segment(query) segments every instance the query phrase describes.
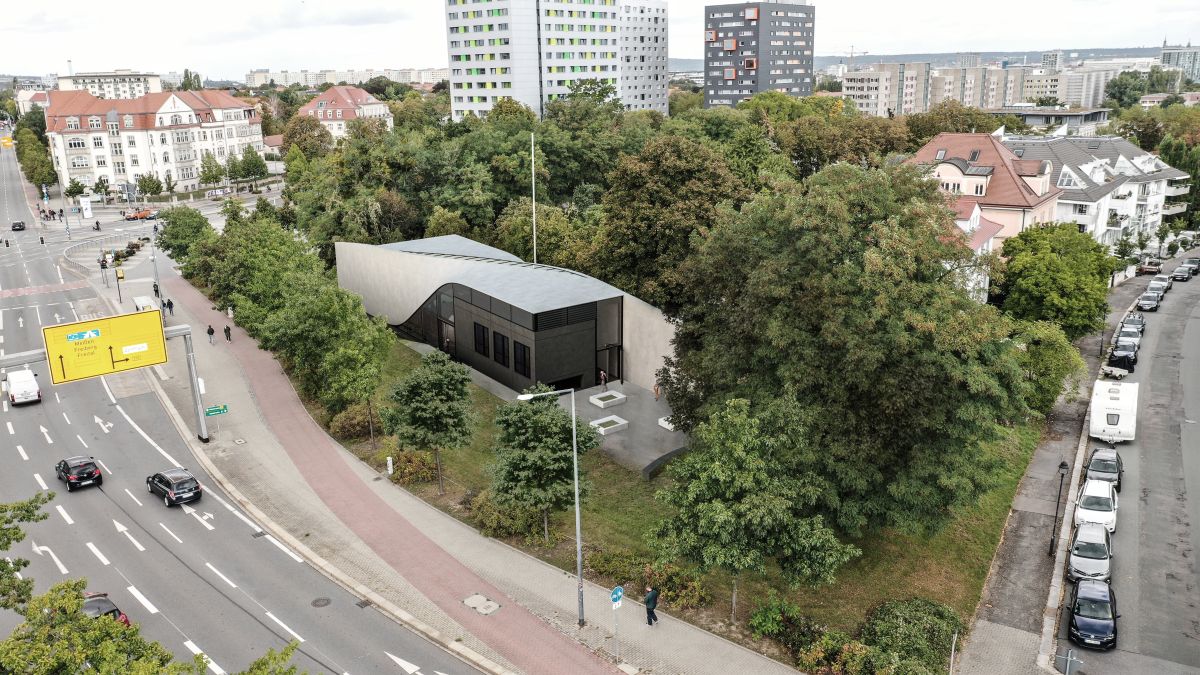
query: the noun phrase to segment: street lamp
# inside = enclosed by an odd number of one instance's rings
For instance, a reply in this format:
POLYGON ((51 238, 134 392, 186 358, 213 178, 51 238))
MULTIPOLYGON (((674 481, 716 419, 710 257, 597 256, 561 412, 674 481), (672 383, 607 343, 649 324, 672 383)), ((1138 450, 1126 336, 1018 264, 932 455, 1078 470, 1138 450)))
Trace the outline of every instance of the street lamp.
POLYGON ((1055 547, 1056 533, 1058 525, 1058 513, 1064 479, 1070 468, 1066 461, 1064 460, 1059 463, 1058 469, 1060 480, 1058 491, 1058 496, 1055 503, 1055 513, 1052 528, 1048 553, 1049 556, 1053 556, 1055 547))
POLYGON ((578 625, 581 629, 585 625, 582 568, 582 547, 579 487, 578 456, 576 423, 575 388, 532 394, 519 394, 517 400, 526 401, 547 396, 560 396, 569 393, 571 402, 571 420, 574 480, 574 502, 576 541, 578 625))

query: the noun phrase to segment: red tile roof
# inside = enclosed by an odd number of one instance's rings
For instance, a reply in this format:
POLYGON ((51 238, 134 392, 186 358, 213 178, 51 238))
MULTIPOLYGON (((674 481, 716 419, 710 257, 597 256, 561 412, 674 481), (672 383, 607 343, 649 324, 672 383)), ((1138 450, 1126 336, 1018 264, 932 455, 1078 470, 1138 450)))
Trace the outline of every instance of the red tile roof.
POLYGON ((968 220, 972 215, 974 210, 978 203, 976 200, 963 197, 954 201, 952 207, 956 214, 956 220, 968 220))
POLYGON ((283 134, 263 136, 263 146, 268 147, 277 148, 282 146, 283 140, 283 134))
POLYGON ((972 250, 976 251, 980 250, 983 246, 1003 229, 1003 225, 987 219, 981 216, 979 221, 979 225, 972 234, 969 244, 972 250))
MULTIPOLYGON (((214 121, 203 117, 216 109, 254 110, 253 107, 221 90, 202 90, 150 93, 134 99, 100 99, 83 90, 66 91, 54 90, 49 92, 49 104, 46 111, 48 132, 67 132, 67 117, 80 117, 81 131, 88 131, 87 117, 106 117, 111 112, 122 117, 131 114, 134 118, 134 129, 147 129, 157 127, 155 115, 171 97, 176 97, 205 121, 214 121)), ((122 129, 126 129, 123 118, 120 122, 122 129)))
POLYGON ((1042 162, 1034 160, 1021 160, 995 137, 990 134, 952 133, 941 133, 915 153, 908 162, 931 166, 956 158, 973 166, 991 167, 993 172, 988 185, 986 194, 979 197, 978 202, 984 207, 1032 208, 1058 197, 1062 190, 1052 186, 1045 194, 1040 196, 1020 177, 1024 175, 1038 175, 1042 162), (967 160, 976 149, 980 153, 974 162, 967 160), (942 161, 935 158, 939 150, 946 150, 942 161))
POLYGON ((357 118, 359 109, 362 105, 382 103, 372 95, 359 87, 342 85, 331 87, 307 103, 299 109, 298 114, 313 115, 316 110, 343 110, 343 115, 337 119, 348 120, 357 118))

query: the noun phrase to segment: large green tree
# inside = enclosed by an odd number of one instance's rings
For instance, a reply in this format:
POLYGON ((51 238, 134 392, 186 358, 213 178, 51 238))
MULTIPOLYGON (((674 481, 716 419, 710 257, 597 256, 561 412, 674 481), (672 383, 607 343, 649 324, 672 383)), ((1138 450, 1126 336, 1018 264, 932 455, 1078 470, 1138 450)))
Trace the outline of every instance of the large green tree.
POLYGON ((215 237, 215 231, 206 217, 195 209, 183 205, 160 211, 158 219, 163 225, 156 241, 159 247, 178 263, 185 265, 191 246, 204 239, 215 237))
MULTIPOLYGON (((23 525, 45 520, 47 516, 41 508, 55 497, 54 492, 39 492, 27 500, 8 503, 0 503, 0 551, 9 551, 13 545, 25 540, 23 525)), ((22 611, 30 599, 33 586, 32 579, 20 577, 20 572, 28 566, 28 560, 3 556, 0 560, 0 608, 22 611)))
POLYGON ((686 284, 694 300, 680 311, 674 354, 661 375, 679 427, 691 428, 730 398, 745 398, 757 407, 782 397, 795 398, 795 412, 779 434, 794 436, 795 465, 813 473, 821 490, 817 506, 839 527, 852 533, 864 527, 893 526, 909 531, 934 529, 945 523, 953 507, 973 503, 992 480, 980 443, 999 436, 998 422, 1024 416, 1025 382, 1009 322, 994 308, 974 302, 957 283, 954 269, 973 264, 975 254, 965 245, 937 188, 909 166, 872 170, 837 163, 802 183, 759 194, 736 214, 728 210, 686 264, 686 284))
POLYGON ((298 146, 307 159, 311 159, 325 155, 333 147, 333 138, 330 132, 319 120, 309 115, 296 115, 289 120, 284 128, 282 149, 286 154, 293 145, 298 146))
POLYGON ((1010 132, 1022 130, 1025 126, 1020 118, 1010 115, 1001 117, 995 116, 980 109, 964 105, 952 99, 947 99, 930 108, 927 112, 907 115, 905 119, 909 132, 909 149, 914 151, 918 149, 939 133, 991 133, 1003 125, 1010 132))
POLYGON ((1070 398, 1077 396, 1087 372, 1086 365, 1077 348, 1071 343, 1062 329, 1056 324, 1045 320, 1021 323, 1015 338, 1024 348, 1020 358, 1030 385, 1026 400, 1030 408, 1043 415, 1049 414, 1059 397, 1065 394, 1070 398))
POLYGON ((254 181, 267 177, 268 173, 268 168, 266 162, 262 157, 251 145, 247 145, 244 149, 239 164, 240 179, 254 181))
POLYGON ((65 197, 72 198, 77 197, 83 194, 87 189, 87 187, 76 179, 72 178, 67 186, 64 190, 65 197))
POLYGON ((203 185, 215 185, 221 183, 225 176, 225 168, 217 159, 213 153, 209 151, 204 151, 201 161, 199 177, 199 182, 203 185))
POLYGON ((445 493, 440 453, 442 449, 457 447, 469 440, 473 418, 469 393, 470 373, 466 367, 452 361, 444 352, 434 351, 423 357, 421 364, 396 385, 390 397, 393 404, 382 411, 381 416, 386 432, 395 434, 401 444, 433 452, 437 467, 439 494, 445 493))
POLYGON ((140 194, 147 196, 156 196, 163 191, 163 184, 161 180, 153 174, 144 174, 139 176, 136 182, 137 188, 140 194))

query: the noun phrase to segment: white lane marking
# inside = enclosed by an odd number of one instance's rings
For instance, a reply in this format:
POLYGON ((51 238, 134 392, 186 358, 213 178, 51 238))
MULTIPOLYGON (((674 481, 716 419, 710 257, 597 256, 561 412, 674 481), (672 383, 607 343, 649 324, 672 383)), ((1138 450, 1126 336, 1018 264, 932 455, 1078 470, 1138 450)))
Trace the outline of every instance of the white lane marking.
POLYGON ((270 612, 265 614, 299 642, 304 642, 304 639, 296 633, 270 612))
POLYGON ((124 490, 130 498, 140 507, 142 504, 134 494, 127 488, 124 490))
POLYGON ((49 434, 47 429, 43 426, 39 425, 39 429, 43 434, 47 444, 53 444, 53 441, 49 434))
POLYGON ((192 641, 188 640, 184 644, 189 651, 195 655, 202 655, 207 664, 208 669, 212 671, 214 675, 225 675, 225 671, 224 671, 195 645, 192 641))
MULTIPOLYGON (((181 504, 182 508, 185 513, 192 516, 198 520, 204 527, 210 531, 211 531, 215 528, 192 507, 186 504, 181 504)), ((206 516, 211 517, 211 514, 206 514, 206 516)))
POLYGON ((111 403, 116 403, 115 398, 112 393, 107 383, 106 378, 101 377, 101 382, 104 389, 111 403))
POLYGON ((21 445, 17 445, 16 447, 19 454, 24 461, 28 461, 28 457, 21 445))
POLYGON ((119 404, 116 408, 126 420, 142 438, 154 448, 176 468, 182 468, 182 465, 179 463, 163 449, 148 435, 141 429, 123 409, 119 404))
POLYGON ((40 556, 48 554, 59 570, 61 574, 65 575, 69 573, 67 569, 49 547, 43 546, 39 547, 36 542, 31 540, 33 552, 40 556))
POLYGON ((407 675, 412 675, 418 671, 420 667, 406 661, 386 651, 385 654, 397 665, 406 672, 407 675))
POLYGON ((147 610, 151 614, 158 614, 158 609, 135 587, 131 585, 126 588, 147 610))
POLYGON ((224 581, 232 588, 237 588, 236 584, 235 584, 218 570, 210 563, 206 562, 206 566, 215 574, 224 581))
POLYGON ((269 534, 265 536, 269 541, 292 558, 297 562, 303 562, 302 558, 293 552, 269 534))
POLYGON ((43 491, 49 490, 46 484, 38 473, 33 473, 34 477, 36 481, 40 487, 43 491))
POLYGON ((118 533, 124 534, 133 546, 140 552, 144 552, 145 548, 135 539, 126 526, 114 519, 113 522, 118 533))
POLYGON ((63 411, 62 414, 67 424, 71 424, 70 420, 65 411, 63 411))
POLYGON ((112 473, 110 469, 104 464, 102 460, 97 459, 96 462, 97 461, 107 474, 112 475, 112 473))
POLYGON ((65 283, 65 282, 63 278, 61 267, 56 266, 56 269, 58 273, 58 275, 60 279, 60 284, 65 283))
POLYGON ((203 485, 206 494, 218 500, 224 507, 241 520, 257 533, 262 531, 260 527, 250 520, 222 498, 215 492, 210 489, 208 485, 203 485))
POLYGON ((56 402, 61 403, 61 400, 57 391, 55 391, 55 394, 56 402))
POLYGON ((86 545, 91 551, 99 560, 103 565, 108 566, 110 563, 108 559, 104 556, 92 542, 87 542, 86 545))
POLYGON ((62 505, 57 505, 56 509, 64 519, 68 525, 75 524, 73 520, 66 511, 62 505))
POLYGON ((40 309, 38 305, 34 305, 35 313, 36 311, 37 320, 39 325, 42 325, 42 320, 40 314, 40 309))
MULTIPOLYGON (((18 572, 14 572, 15 575, 17 579, 23 579, 22 573, 18 572)), ((8 563, 12 564, 13 562, 12 558, 6 556, 5 559, 8 563)))
POLYGON ((77 434, 77 438, 86 450, 89 447, 87 443, 82 439, 81 435, 77 434))
POLYGON ((11 422, 6 422, 7 429, 9 434, 11 435, 15 434, 13 427, 11 422))
POLYGON ((159 522, 160 527, 166 531, 171 537, 175 539, 178 543, 182 544, 182 540, 171 531, 166 525, 161 522, 159 522))

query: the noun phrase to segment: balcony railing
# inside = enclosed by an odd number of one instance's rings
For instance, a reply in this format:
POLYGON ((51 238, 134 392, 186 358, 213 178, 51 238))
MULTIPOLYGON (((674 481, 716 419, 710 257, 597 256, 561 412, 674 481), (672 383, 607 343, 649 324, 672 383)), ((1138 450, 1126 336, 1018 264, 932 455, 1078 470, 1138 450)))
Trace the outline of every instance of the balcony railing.
POLYGON ((1168 185, 1164 193, 1168 196, 1179 196, 1188 194, 1192 188, 1191 184, 1184 184, 1180 185, 1168 185))
POLYGON ((1127 193, 1114 194, 1112 199, 1121 200, 1125 200, 1130 198, 1131 193, 1125 192, 1127 193))
POLYGON ((1178 202, 1176 203, 1166 204, 1161 212, 1164 215, 1172 215, 1181 213, 1187 209, 1187 202, 1178 202))

